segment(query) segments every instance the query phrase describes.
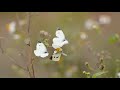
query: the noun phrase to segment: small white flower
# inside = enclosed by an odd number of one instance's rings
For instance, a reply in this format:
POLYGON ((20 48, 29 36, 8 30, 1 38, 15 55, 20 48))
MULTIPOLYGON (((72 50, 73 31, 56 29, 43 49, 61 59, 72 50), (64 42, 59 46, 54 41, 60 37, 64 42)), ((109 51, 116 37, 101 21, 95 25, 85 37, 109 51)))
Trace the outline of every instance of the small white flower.
POLYGON ((40 33, 40 35, 49 36, 50 36, 49 33, 43 30, 41 30, 40 33))
POLYGON ((117 74, 118 78, 120 78, 120 72, 118 73, 117 74))
POLYGON ((77 66, 73 66, 72 69, 73 72, 75 72, 79 69, 78 68, 77 66))
POLYGON ((21 38, 22 37, 18 34, 14 34, 13 37, 13 39, 17 40, 21 38))
POLYGON ((17 22, 13 21, 12 22, 8 24, 7 29, 10 34, 13 34, 16 30, 16 23, 17 22))
POLYGON ((65 76, 68 77, 72 77, 72 76, 76 71, 77 73, 78 67, 74 65, 75 66, 70 67, 65 73, 65 76))
POLYGON ((18 22, 20 26, 22 26, 26 24, 26 20, 19 20, 19 22, 18 22))
POLYGON ((80 32, 80 37, 83 41, 84 40, 88 38, 88 35, 86 33, 82 32, 80 32))
POLYGON ((99 25, 97 22, 91 19, 87 19, 89 20, 85 21, 85 28, 89 30, 91 30, 97 28, 99 25))
POLYGON ((65 72, 65 76, 69 78, 72 77, 73 73, 72 70, 69 70, 65 72))
POLYGON ((41 29, 40 34, 44 34, 45 32, 46 31, 42 30, 41 29))
POLYGON ((111 17, 107 15, 103 15, 99 16, 99 23, 102 24, 110 24, 111 22, 111 17))
POLYGON ((47 36, 50 34, 47 32, 45 32, 44 35, 47 36))

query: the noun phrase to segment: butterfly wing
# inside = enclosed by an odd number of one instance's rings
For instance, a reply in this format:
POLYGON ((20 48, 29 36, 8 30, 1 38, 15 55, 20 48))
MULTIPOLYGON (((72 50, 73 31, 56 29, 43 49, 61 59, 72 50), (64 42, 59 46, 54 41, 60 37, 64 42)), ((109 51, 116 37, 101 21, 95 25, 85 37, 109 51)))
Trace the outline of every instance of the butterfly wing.
POLYGON ((43 58, 49 55, 49 54, 46 47, 43 43, 41 43, 37 44, 36 48, 37 47, 35 51, 34 49, 34 54, 37 56, 39 56, 43 58))
POLYGON ((40 51, 38 50, 34 50, 34 52, 35 56, 39 57, 40 55, 40 51))
POLYGON ((52 47, 56 49, 56 48, 60 48, 62 43, 61 39, 57 38, 53 38, 53 42, 52 47))
POLYGON ((65 39, 65 36, 62 30, 57 30, 56 33, 56 37, 58 37, 60 39, 65 39))
POLYGON ((50 54, 48 53, 43 53, 39 55, 41 56, 40 57, 44 58, 48 56, 50 54))
POLYGON ((45 45, 42 43, 40 51, 40 56, 43 58, 48 56, 49 54, 45 45))

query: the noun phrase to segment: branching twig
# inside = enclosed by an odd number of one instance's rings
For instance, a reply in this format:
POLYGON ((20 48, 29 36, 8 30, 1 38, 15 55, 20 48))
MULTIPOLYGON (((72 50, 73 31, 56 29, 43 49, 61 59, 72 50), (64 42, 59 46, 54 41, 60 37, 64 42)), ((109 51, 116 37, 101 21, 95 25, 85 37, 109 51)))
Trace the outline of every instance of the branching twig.
POLYGON ((22 29, 19 23, 20 19, 18 13, 16 11, 16 20, 19 30, 23 33, 24 33, 26 32, 20 29, 22 29))
POLYGON ((21 27, 19 25, 19 16, 17 12, 16 13, 16 21, 19 27, 20 29, 21 27))
MULTIPOLYGON (((30 77, 32 78, 36 78, 35 77, 34 67, 32 62, 33 62, 32 56, 32 52, 31 41, 30 41, 28 49, 29 50, 28 54, 29 52, 28 58, 30 62, 30 64, 28 68, 30 77)), ((27 29, 28 37, 30 37, 30 28, 31 20, 30 22, 31 16, 30 17, 31 13, 29 12, 27 13, 28 25, 27 29)))
POLYGON ((27 65, 27 69, 30 77, 32 77, 31 73, 28 66, 27 65))
POLYGON ((31 67, 33 75, 34 79, 35 77, 35 73, 33 63, 34 59, 32 59, 31 62, 31 67))
POLYGON ((11 61, 17 66, 25 71, 29 72, 28 71, 28 70, 22 66, 18 64, 17 63, 15 59, 10 56, 5 52, 4 53, 4 49, 2 47, 1 38, 0 40, 0 48, 2 52, 2 54, 9 58, 10 62, 11 61))
POLYGON ((17 64, 16 60, 12 58, 12 57, 5 53, 3 54, 6 55, 9 59, 10 60, 16 65, 20 68, 26 71, 29 71, 27 69, 18 64, 17 64))
POLYGON ((2 52, 2 54, 3 54, 9 58, 12 62, 20 68, 26 71, 28 70, 24 68, 15 62, 17 61, 11 57, 7 54, 5 53, 2 47, 1 38, 0 40, 0 48, 2 52))

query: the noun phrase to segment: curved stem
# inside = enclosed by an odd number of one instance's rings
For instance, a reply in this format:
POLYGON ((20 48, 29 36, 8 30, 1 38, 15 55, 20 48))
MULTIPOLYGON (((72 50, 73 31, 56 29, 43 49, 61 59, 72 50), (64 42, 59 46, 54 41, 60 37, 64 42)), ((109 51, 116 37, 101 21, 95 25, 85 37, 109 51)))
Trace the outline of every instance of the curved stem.
MULTIPOLYGON (((32 56, 32 52, 31 41, 29 42, 28 51, 28 56, 29 62, 30 62, 28 66, 29 74, 31 78, 35 78, 35 72, 33 62, 32 56)), ((27 14, 28 23, 27 32, 29 39, 30 37, 30 29, 31 19, 30 21, 31 17, 31 13, 29 11, 27 14)))

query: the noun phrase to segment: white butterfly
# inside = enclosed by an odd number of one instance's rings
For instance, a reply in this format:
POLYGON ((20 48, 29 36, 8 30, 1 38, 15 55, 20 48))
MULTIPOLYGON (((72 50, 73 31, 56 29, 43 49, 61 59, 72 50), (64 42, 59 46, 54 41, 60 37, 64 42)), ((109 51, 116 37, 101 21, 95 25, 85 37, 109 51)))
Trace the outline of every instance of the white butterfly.
POLYGON ((42 42, 38 42, 36 46, 36 50, 34 50, 34 54, 38 57, 40 57, 44 58, 48 56, 49 54, 46 47, 45 46, 42 42))
POLYGON ((67 56, 65 53, 64 54, 62 48, 57 48, 54 52, 52 56, 49 58, 53 61, 60 61, 61 59, 61 57, 62 55, 67 56))
POLYGON ((59 27, 56 32, 56 36, 57 37, 53 38, 53 42, 52 46, 54 49, 61 48, 63 45, 68 44, 68 41, 67 41, 63 32, 59 27))

